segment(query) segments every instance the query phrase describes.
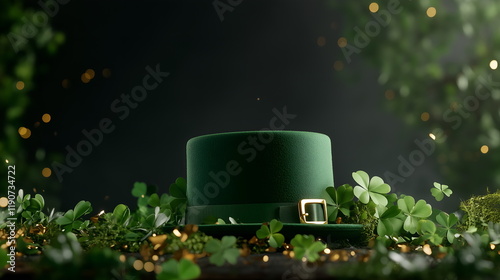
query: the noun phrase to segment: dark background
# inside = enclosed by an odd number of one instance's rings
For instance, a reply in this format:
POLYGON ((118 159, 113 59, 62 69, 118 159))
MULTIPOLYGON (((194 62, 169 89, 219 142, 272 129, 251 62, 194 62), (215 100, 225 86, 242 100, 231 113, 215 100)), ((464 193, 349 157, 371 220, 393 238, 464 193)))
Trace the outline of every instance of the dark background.
MULTIPOLYGON (((139 1, 133 2, 73 1, 63 6, 53 20, 54 29, 64 31, 67 39, 55 59, 50 60, 50 72, 41 83, 38 94, 48 91, 57 92, 58 100, 45 100, 39 104, 40 111, 50 112, 52 120, 42 144, 54 151, 64 152, 68 145, 74 149, 85 138, 81 131, 99 128, 100 119, 109 118, 116 127, 112 133, 104 135, 103 141, 70 173, 64 173, 60 193, 62 209, 68 209, 81 200, 90 200, 96 209, 111 209, 118 203, 134 204, 130 191, 134 182, 142 181, 159 186, 164 193, 177 176, 186 177, 185 144, 189 138, 204 134, 233 131, 258 130, 268 126, 273 107, 281 110, 285 105, 289 113, 297 115, 285 130, 313 131, 323 133, 332 138, 335 184, 353 183, 351 173, 360 169, 382 177, 386 171, 397 172, 398 156, 406 157, 415 147, 414 140, 427 138, 426 133, 404 125, 402 121, 384 109, 384 90, 377 85, 377 71, 356 56, 351 64, 346 63, 338 45, 343 11, 330 8, 325 1, 244 1, 231 12, 225 12, 222 22, 210 1, 139 1), (121 121, 110 109, 112 102, 142 83, 148 65, 154 69, 157 64, 170 75, 121 121), (79 80, 86 69, 94 69, 97 75, 88 84, 79 80), (345 68, 337 72, 333 66, 335 61, 344 61, 345 68), (112 72, 109 78, 103 77, 102 72, 106 67, 112 72), (60 85, 65 78, 69 83, 67 90, 60 85), (317 42, 320 37, 325 39, 326 45, 317 42)), ((430 157, 406 180, 393 186, 393 190, 431 200, 429 189, 434 181, 442 182, 436 171, 434 158, 430 157)), ((448 202, 456 208, 459 194, 448 202)))

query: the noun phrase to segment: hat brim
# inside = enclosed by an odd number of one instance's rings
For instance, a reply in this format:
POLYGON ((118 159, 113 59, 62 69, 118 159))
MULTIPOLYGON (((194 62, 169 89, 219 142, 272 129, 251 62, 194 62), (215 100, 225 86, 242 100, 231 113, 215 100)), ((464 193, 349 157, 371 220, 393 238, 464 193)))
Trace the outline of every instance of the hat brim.
MULTIPOLYGON (((359 224, 310 224, 288 223, 283 223, 283 227, 279 232, 283 234, 288 241, 297 234, 311 234, 316 237, 320 237, 324 240, 330 242, 340 241, 359 242, 362 238, 363 225, 359 224)), ((232 235, 250 238, 255 235, 257 230, 261 228, 262 224, 260 223, 246 223, 244 224, 221 224, 199 225, 199 230, 208 235, 216 237, 221 237, 225 235, 232 235)))

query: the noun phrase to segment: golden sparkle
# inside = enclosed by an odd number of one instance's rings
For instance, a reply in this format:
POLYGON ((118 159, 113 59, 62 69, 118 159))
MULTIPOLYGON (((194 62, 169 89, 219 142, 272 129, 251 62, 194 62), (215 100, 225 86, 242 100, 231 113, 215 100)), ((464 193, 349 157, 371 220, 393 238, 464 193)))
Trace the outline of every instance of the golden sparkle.
POLYGON ((424 122, 429 120, 430 118, 430 114, 427 112, 423 112, 420 117, 423 122, 424 120, 424 122))
POLYGON ((88 77, 89 79, 93 79, 95 76, 95 71, 92 69, 87 69, 85 73, 88 77))
POLYGON ((489 152, 489 147, 486 145, 482 145, 480 149, 481 153, 485 154, 489 152))
POLYGON ((432 133, 429 133, 429 137, 433 140, 436 140, 436 136, 432 133))
POLYGON ((431 18, 436 16, 437 12, 436 8, 434 7, 429 7, 426 12, 427 16, 431 18))
POLYGON ((18 130, 18 132, 22 138, 27 139, 31 136, 31 130, 25 127, 20 127, 18 130))
POLYGON ((496 70, 498 67, 498 61, 496 60, 491 60, 489 64, 489 66, 492 70, 496 70))
POLYGON ((378 3, 374 2, 372 2, 371 4, 370 2, 369 8, 370 12, 375 13, 379 10, 379 6, 378 3))
POLYGON ((46 167, 47 168, 43 168, 42 173, 43 176, 46 177, 50 177, 52 173, 51 169, 46 167))
POLYGON ((432 254, 432 250, 429 244, 425 244, 423 247, 423 252, 428 255, 431 255, 432 254))
POLYGON ((8 199, 5 197, 1 197, 0 200, 0 207, 7 207, 8 205, 8 199))
POLYGON ((340 37, 337 42, 338 46, 342 48, 347 46, 347 39, 344 37, 340 37))
POLYGON ((42 115, 42 121, 45 123, 47 123, 51 121, 51 115, 47 113, 46 113, 42 115))
POLYGON ((22 81, 18 81, 16 84, 16 89, 21 90, 23 90, 25 86, 25 83, 22 81))
POLYGON ((146 272, 150 272, 154 271, 155 267, 154 263, 150 262, 146 262, 144 265, 144 269, 146 272))
POLYGON ((268 262, 269 260, 269 256, 268 255, 264 255, 262 259, 264 263, 265 262, 268 262))
POLYGON ((138 270, 142 270, 144 266, 143 262, 140 260, 135 260, 133 264, 134 269, 138 270))

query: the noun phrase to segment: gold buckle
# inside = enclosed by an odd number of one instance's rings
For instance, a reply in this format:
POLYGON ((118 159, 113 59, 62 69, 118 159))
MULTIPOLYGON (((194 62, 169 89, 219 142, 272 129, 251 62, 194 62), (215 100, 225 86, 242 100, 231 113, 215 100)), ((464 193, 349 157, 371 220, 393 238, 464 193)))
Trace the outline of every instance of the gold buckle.
POLYGON ((323 199, 302 199, 298 204, 300 222, 302 223, 311 224, 327 224, 327 214, 326 201, 323 199), (321 204, 323 208, 324 216, 325 221, 308 221, 306 217, 310 215, 307 213, 305 207, 308 204, 321 204))

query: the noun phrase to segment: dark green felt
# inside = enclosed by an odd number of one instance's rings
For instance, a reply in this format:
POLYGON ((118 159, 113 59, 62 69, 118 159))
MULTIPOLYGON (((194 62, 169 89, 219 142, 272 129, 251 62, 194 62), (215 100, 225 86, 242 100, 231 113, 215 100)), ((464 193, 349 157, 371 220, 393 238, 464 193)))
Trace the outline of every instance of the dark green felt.
MULTIPOLYGON (((286 205, 307 198, 320 198, 323 190, 329 186, 333 186, 333 174, 330 138, 323 134, 309 132, 287 131, 275 131, 255 132, 237 132, 207 135, 196 137, 187 142, 187 169, 188 223, 192 223, 189 217, 193 217, 192 206, 239 204, 275 203, 286 205), (225 180, 218 182, 209 175, 212 172, 225 180), (256 139, 256 147, 249 144, 252 139, 256 139), (236 175, 230 175, 231 172, 241 171, 236 175), (222 184, 229 177, 227 184, 222 184)), ((248 211, 227 207, 227 215, 234 218, 243 217, 248 217, 248 211)), ((253 213, 254 218, 251 222, 262 222, 269 221, 269 214, 253 213)), ((200 216, 195 220, 202 221, 207 214, 196 210, 195 214, 200 216)), ((243 219, 239 219, 243 222, 250 222, 243 219)))

